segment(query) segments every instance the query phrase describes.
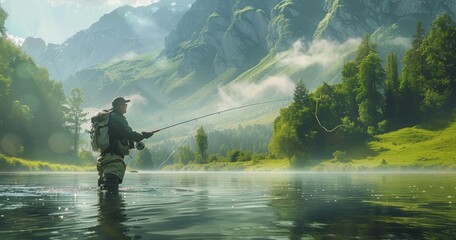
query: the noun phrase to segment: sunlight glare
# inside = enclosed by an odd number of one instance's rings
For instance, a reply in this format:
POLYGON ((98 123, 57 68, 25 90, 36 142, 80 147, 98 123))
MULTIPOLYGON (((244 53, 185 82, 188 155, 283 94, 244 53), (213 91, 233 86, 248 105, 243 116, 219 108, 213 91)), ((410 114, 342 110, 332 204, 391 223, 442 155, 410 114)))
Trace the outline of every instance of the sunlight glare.
POLYGON ((71 146, 71 142, 69 138, 62 132, 54 132, 56 133, 52 134, 48 141, 48 146, 49 144, 50 149, 56 153, 60 153, 61 154, 65 153, 69 150, 71 146))
POLYGON ((0 145, 0 150, 5 153, 11 156, 15 156, 21 151, 22 145, 22 139, 17 135, 12 133, 8 133, 10 134, 6 134, 1 140, 0 145))

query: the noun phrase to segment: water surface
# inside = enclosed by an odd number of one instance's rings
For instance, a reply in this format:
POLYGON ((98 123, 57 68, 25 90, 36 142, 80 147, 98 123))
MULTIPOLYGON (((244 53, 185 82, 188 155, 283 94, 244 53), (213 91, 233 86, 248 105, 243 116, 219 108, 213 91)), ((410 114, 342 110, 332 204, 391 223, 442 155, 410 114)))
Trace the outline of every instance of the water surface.
POLYGON ((127 174, 117 197, 108 198, 96 190, 96 173, 0 173, 0 239, 451 239, 455 236, 456 214, 455 204, 456 186, 454 173, 410 173, 404 174, 392 173, 193 173, 142 172, 127 174))

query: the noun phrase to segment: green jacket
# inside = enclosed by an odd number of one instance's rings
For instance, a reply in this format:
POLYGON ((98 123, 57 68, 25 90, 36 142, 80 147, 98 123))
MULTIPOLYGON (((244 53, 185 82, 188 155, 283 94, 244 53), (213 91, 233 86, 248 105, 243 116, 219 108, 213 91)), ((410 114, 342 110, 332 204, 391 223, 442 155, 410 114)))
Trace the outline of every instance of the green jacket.
POLYGON ((110 153, 115 154, 123 158, 127 154, 126 150, 134 147, 132 142, 138 142, 144 139, 143 134, 133 131, 129 125, 124 115, 116 110, 113 110, 110 116, 110 118, 108 123, 109 145, 108 149, 103 152, 102 155, 106 153, 110 153))

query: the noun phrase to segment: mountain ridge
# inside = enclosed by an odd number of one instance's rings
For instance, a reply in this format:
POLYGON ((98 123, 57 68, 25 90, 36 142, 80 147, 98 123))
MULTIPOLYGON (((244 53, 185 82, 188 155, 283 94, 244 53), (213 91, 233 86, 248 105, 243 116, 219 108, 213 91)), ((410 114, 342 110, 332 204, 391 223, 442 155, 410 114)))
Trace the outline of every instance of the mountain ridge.
MULTIPOLYGON (((147 108, 156 113, 157 109, 177 109, 183 114, 191 109, 197 109, 206 104, 216 105, 225 100, 240 104, 250 101, 262 100, 246 93, 239 93, 239 85, 245 89, 264 87, 264 81, 269 84, 264 91, 284 85, 289 85, 303 78, 310 91, 323 82, 336 83, 341 80, 340 71, 345 61, 351 60, 360 38, 366 33, 371 34, 378 46, 380 55, 385 56, 388 51, 394 51, 400 56, 408 49, 417 21, 422 21, 425 27, 430 25, 434 17, 442 12, 448 12, 452 17, 456 15, 456 4, 449 0, 430 1, 426 0, 417 1, 331 0, 321 1, 273 0, 269 1, 211 0, 196 0, 164 40, 164 48, 159 53, 147 54, 120 61, 115 65, 99 65, 79 71, 65 82, 65 88, 81 87, 86 94, 87 100, 90 104, 98 106, 108 105, 114 95, 140 95, 150 101, 147 108)), ((291 97, 291 90, 288 94, 281 97, 291 97)), ((257 96, 268 97, 265 93, 257 96)))
POLYGON ((168 0, 163 3, 140 7, 134 7, 127 5, 120 7, 109 13, 104 15, 87 29, 78 32, 61 44, 48 44, 43 50, 42 45, 36 47, 36 39, 32 38, 27 38, 23 43, 22 48, 26 53, 30 54, 36 63, 47 68, 52 78, 59 81, 66 81, 68 77, 81 70, 89 68, 97 64, 104 63, 109 61, 127 59, 138 54, 159 49, 163 47, 163 38, 174 26, 183 14, 188 8, 187 3, 191 3, 192 0, 181 1, 182 6, 178 5, 170 6, 171 1, 168 0))

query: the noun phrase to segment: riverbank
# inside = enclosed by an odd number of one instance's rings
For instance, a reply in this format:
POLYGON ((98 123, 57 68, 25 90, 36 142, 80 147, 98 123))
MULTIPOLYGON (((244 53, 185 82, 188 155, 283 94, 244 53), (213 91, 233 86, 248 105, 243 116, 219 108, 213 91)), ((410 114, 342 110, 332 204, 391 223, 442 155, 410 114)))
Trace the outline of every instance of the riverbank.
POLYGON ((347 150, 345 158, 337 160, 329 159, 321 162, 311 168, 311 170, 320 171, 351 171, 376 170, 456 170, 456 110, 451 113, 443 116, 435 116, 435 120, 430 121, 426 123, 375 136, 373 140, 362 146, 347 150))
POLYGON ((286 171, 290 170, 290 165, 288 159, 268 159, 266 160, 249 161, 241 162, 215 162, 204 164, 190 164, 186 165, 174 164, 166 167, 162 170, 169 171, 286 171))
MULTIPOLYGON (((368 171, 456 171, 456 110, 451 113, 440 115, 436 115, 434 120, 422 124, 375 136, 372 140, 363 145, 344 151, 343 157, 336 159, 328 159, 310 160, 305 167, 298 170, 327 172, 368 171)), ((265 160, 229 163, 230 162, 204 164, 176 165, 169 166, 164 170, 201 171, 207 170, 216 171, 285 171, 290 170, 290 165, 288 159, 274 159, 272 160, 265 160)))
MULTIPOLYGON (((343 157, 336 159, 326 159, 312 160, 303 168, 298 170, 313 171, 411 171, 417 170, 442 171, 456 171, 456 110, 445 116, 436 116, 436 120, 415 126, 375 136, 371 141, 363 145, 344 151, 343 157)), ((290 164, 288 159, 268 159, 240 162, 214 162, 206 164, 170 165, 160 170, 169 171, 290 171, 290 164)), ((51 163, 43 161, 34 161, 0 155, 0 171, 95 171, 95 166, 81 166, 51 163)))
POLYGON ((29 160, 13 157, 8 157, 0 154, 0 171, 3 172, 31 171, 94 171, 96 167, 92 166, 80 166, 74 165, 53 163, 42 161, 29 160))

